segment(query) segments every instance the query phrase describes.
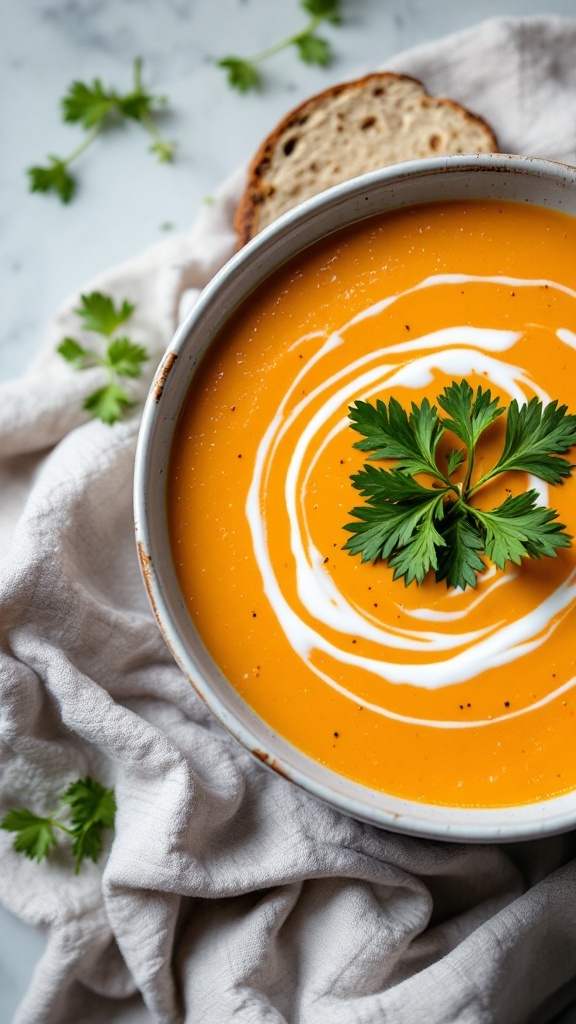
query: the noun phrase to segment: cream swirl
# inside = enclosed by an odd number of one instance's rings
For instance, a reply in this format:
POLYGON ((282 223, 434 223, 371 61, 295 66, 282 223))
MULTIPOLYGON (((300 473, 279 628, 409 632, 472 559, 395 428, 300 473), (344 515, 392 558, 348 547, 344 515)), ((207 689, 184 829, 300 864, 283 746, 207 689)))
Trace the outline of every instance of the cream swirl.
MULTIPOLYGON (((470 607, 489 603, 493 592, 513 580, 515 573, 488 574, 468 610, 415 609, 407 613, 414 623, 414 629, 379 622, 340 591, 314 541, 304 502, 315 468, 327 446, 350 427, 347 418, 338 414, 357 398, 384 397, 400 387, 417 392, 431 381, 435 372, 457 377, 481 375, 502 393, 523 403, 534 393, 545 403, 551 399, 520 365, 505 360, 503 354, 514 349, 524 332, 457 324, 372 351, 349 361, 299 398, 309 372, 338 347, 346 344, 349 331, 366 319, 378 316, 398 302, 425 288, 460 286, 477 282, 521 288, 545 287, 576 298, 576 293, 564 286, 547 280, 443 274, 429 277, 398 295, 388 296, 362 311, 325 339, 289 386, 259 446, 246 506, 255 556, 268 600, 291 647, 319 678, 354 701, 361 699, 315 662, 315 654, 394 684, 407 684, 431 691, 469 680, 482 671, 512 662, 544 643, 576 600, 576 571, 569 573, 559 587, 513 622, 493 621, 477 630, 464 628, 470 607), (289 602, 273 565, 268 545, 266 492, 277 451, 289 431, 302 424, 289 462, 284 491, 299 608, 289 602), (333 639, 334 632, 343 639, 355 636, 378 646, 378 657, 359 654, 333 639), (408 652, 402 663, 389 657, 392 651, 408 652), (410 652, 429 653, 428 660, 410 660, 410 652)), ((364 701, 374 712, 405 721, 448 728, 478 727, 490 721, 431 721, 404 716, 376 703, 364 701)), ((576 349, 576 335, 564 327, 555 332, 562 345, 576 349)), ((541 706, 574 684, 571 679, 529 707, 541 706)), ((547 504, 548 488, 538 479, 529 480, 547 504)), ((521 708, 513 714, 523 714, 531 708, 521 708)))

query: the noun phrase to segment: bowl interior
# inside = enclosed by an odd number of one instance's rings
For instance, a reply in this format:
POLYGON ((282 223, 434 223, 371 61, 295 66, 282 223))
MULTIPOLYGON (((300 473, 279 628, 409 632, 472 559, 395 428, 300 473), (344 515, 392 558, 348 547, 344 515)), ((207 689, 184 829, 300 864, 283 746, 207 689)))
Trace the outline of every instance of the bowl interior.
POLYGON ((486 842, 530 838, 566 830, 576 824, 576 792, 544 802, 500 809, 462 809, 418 803, 389 796, 334 773, 286 742, 255 715, 221 673, 206 650, 191 621, 183 601, 173 567, 167 528, 165 484, 174 429, 198 362, 236 309, 257 286, 291 257, 324 236, 363 219, 401 207, 445 199, 490 199, 519 201, 576 214, 576 170, 562 165, 519 157, 484 155, 442 158, 388 168, 347 182, 307 201, 258 235, 216 275, 176 334, 158 372, 145 408, 137 455, 135 487, 136 529, 142 571, 154 611, 168 644, 184 672, 225 727, 267 765, 317 797, 359 819, 403 833, 434 838, 486 842))

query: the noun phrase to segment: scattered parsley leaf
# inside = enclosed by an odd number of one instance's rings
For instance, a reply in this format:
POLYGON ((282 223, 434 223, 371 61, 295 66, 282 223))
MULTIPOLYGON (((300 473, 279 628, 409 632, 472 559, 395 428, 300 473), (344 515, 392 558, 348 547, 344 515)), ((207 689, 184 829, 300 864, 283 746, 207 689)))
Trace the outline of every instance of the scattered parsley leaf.
POLYGON ((87 776, 71 785, 61 799, 62 803, 70 806, 71 812, 72 833, 74 837, 73 852, 75 859, 75 871, 77 874, 83 860, 86 856, 96 862, 102 850, 104 829, 113 827, 116 807, 113 789, 107 789, 91 777, 87 776))
POLYGON ((85 330, 101 334, 108 338, 113 334, 115 330, 129 319, 134 311, 135 306, 126 299, 117 308, 111 297, 96 291, 87 295, 81 294, 80 305, 75 311, 82 321, 82 325, 85 330))
POLYGON ((295 40, 295 45, 297 46, 300 59, 305 63, 326 66, 330 63, 331 57, 331 51, 329 43, 321 37, 310 32, 302 35, 295 40))
POLYGON ((270 57, 292 45, 296 48, 299 58, 305 63, 326 66, 330 63, 332 56, 330 43, 316 34, 316 28, 323 22, 341 24, 339 0, 301 0, 301 7, 310 17, 308 24, 299 32, 284 39, 258 54, 251 57, 227 56, 217 61, 217 66, 227 71, 227 83, 242 94, 259 87, 261 80, 257 66, 270 57))
POLYGON ((341 18, 339 4, 339 0, 302 0, 300 5, 311 17, 329 21, 335 24, 341 24, 341 18))
POLYGON ((368 463, 350 479, 367 503, 350 511, 356 521, 343 526, 352 535, 343 547, 353 555, 360 554, 363 562, 386 558, 396 577, 419 583, 433 569, 437 580, 456 587, 476 586, 477 575, 488 568, 480 555, 485 554, 500 570, 527 557, 556 556, 557 550, 571 546, 571 539, 555 510, 537 504, 538 493, 534 490, 509 498, 489 512, 470 504, 471 496, 497 474, 518 470, 534 474, 553 484, 567 477, 575 466, 561 457, 576 443, 576 418, 555 401, 544 407, 536 397, 521 407, 514 399, 508 408, 504 451, 495 466, 471 486, 471 477, 476 447, 481 434, 506 411, 487 389, 473 390, 466 380, 452 383, 436 401, 446 416, 440 420, 437 409, 426 398, 408 414, 392 396, 388 403, 357 401, 349 410, 350 426, 364 437, 353 446, 370 454, 369 459, 395 459, 397 465, 389 470, 368 463), (447 430, 465 444, 465 450, 452 449, 446 454, 447 476, 436 464, 438 443, 447 430), (463 483, 450 479, 467 462, 463 483), (426 474, 424 483, 414 477, 417 473, 426 474))
POLYGON ((67 170, 67 161, 52 156, 47 157, 49 164, 45 166, 35 165, 26 170, 30 180, 30 192, 48 193, 52 192, 59 196, 64 204, 68 204, 75 194, 76 184, 75 180, 67 170))
POLYGON ((23 852, 26 856, 39 862, 43 859, 56 844, 52 817, 40 817, 25 809, 14 809, 7 812, 0 824, 1 828, 7 831, 16 833, 16 837, 13 843, 13 848, 19 852, 23 852))
POLYGON ((88 396, 83 403, 83 408, 106 424, 112 425, 120 419, 123 415, 134 403, 125 390, 115 383, 109 383, 88 396))
POLYGON ((111 90, 106 91, 99 79, 94 79, 90 85, 79 81, 74 81, 69 88, 68 92, 61 101, 63 120, 68 123, 79 123, 88 130, 102 123, 117 107, 119 98, 117 93, 111 90))
POLYGON ((140 88, 122 97, 119 97, 117 102, 119 114, 123 117, 139 122, 143 122, 154 114, 155 98, 151 95, 140 88))
POLYGON ((82 155, 100 133, 112 125, 128 120, 137 121, 154 140, 150 148, 162 163, 173 160, 176 144, 164 140, 157 130, 153 117, 165 102, 164 98, 153 96, 144 89, 141 81, 142 61, 137 57, 133 66, 133 89, 124 95, 115 90, 104 86, 98 77, 89 82, 73 81, 61 102, 63 122, 79 125, 88 133, 82 143, 65 158, 50 156, 47 165, 31 166, 27 171, 30 181, 30 192, 56 193, 63 203, 68 203, 74 197, 76 186, 75 180, 68 170, 68 166, 82 155))
POLYGON ((71 808, 73 828, 85 827, 89 824, 95 822, 111 828, 114 822, 115 808, 114 790, 106 788, 100 783, 88 775, 70 785, 61 799, 63 803, 68 804, 71 808))
POLYGON ((70 785, 59 801, 58 807, 52 814, 42 817, 24 808, 8 810, 0 823, 0 828, 16 834, 12 845, 14 849, 39 862, 43 860, 57 844, 55 830, 61 830, 73 840, 72 850, 75 861, 75 874, 79 871, 83 860, 88 857, 96 862, 102 850, 104 829, 113 828, 116 805, 113 789, 107 789, 91 777, 87 776, 70 785), (66 808, 70 809, 70 823, 66 824, 58 817, 66 808))
POLYGON ((93 354, 82 346, 74 338, 66 337, 62 341, 57 348, 59 354, 76 369, 82 369, 94 364, 94 359, 93 354))
POLYGON ((148 357, 146 350, 141 346, 132 342, 126 336, 111 341, 107 349, 107 361, 118 375, 136 379, 140 374, 142 364, 147 361, 148 357))
POLYGON ((260 84, 260 77, 252 61, 234 57, 227 57, 218 61, 218 66, 227 70, 227 80, 229 85, 240 92, 244 93, 252 89, 257 88, 260 84))
POLYGON ((126 337, 112 338, 113 334, 128 321, 136 307, 126 299, 116 305, 111 297, 97 291, 81 296, 80 305, 75 311, 82 322, 83 329, 100 335, 107 343, 104 354, 85 347, 72 337, 65 337, 56 350, 76 371, 99 366, 107 371, 108 382, 89 395, 84 401, 83 408, 108 425, 114 424, 134 403, 131 397, 119 383, 119 378, 139 378, 143 364, 149 358, 146 349, 126 337))

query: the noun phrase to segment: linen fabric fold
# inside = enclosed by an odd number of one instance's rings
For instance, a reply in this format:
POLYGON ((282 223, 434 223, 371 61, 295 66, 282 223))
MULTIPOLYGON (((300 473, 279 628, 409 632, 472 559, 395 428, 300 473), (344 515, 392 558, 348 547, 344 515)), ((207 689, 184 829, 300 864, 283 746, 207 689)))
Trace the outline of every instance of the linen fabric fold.
MULTIPOLYGON (((140 407, 112 428, 86 418, 81 401, 102 382, 98 368, 75 375, 54 352, 62 336, 77 332, 74 295, 51 324, 45 349, 25 377, 0 389, 0 814, 14 805, 47 812, 71 780, 88 773, 116 788, 118 807, 115 833, 100 864, 89 863, 74 877, 64 850, 39 866, 13 851, 11 835, 0 831, 0 899, 16 915, 49 931, 48 944, 16 1017, 17 1024, 153 1022, 157 1024, 453 1024, 546 1024, 576 997, 576 834, 508 846, 453 845, 397 836, 346 818, 265 769, 220 727, 174 664, 148 604, 136 557, 132 519, 132 473, 140 407)), ((467 31, 412 50, 388 62, 386 68, 420 77, 431 94, 450 96, 488 119, 504 150, 575 163, 576 19, 496 18, 467 31)), ((245 179, 242 170, 222 188, 188 235, 164 242, 86 286, 137 304, 131 335, 151 352, 150 369, 158 361, 184 309, 235 248, 231 219, 245 179)))

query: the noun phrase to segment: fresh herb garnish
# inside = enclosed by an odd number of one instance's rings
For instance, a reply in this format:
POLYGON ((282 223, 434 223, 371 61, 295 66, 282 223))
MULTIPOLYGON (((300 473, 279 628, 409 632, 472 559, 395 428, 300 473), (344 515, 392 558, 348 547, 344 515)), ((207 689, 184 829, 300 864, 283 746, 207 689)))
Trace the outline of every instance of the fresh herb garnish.
POLYGON ((300 5, 309 16, 310 20, 303 30, 282 40, 271 47, 254 56, 246 58, 235 56, 228 56, 218 61, 218 66, 226 70, 229 85, 241 92, 246 92, 259 86, 261 81, 257 66, 270 57, 289 47, 294 46, 301 61, 305 63, 326 66, 331 62, 332 54, 329 42, 317 34, 316 30, 323 21, 339 24, 341 20, 340 13, 340 0, 301 0, 300 5))
POLYGON ((388 403, 357 401, 350 409, 351 427, 365 437, 353 446, 372 455, 361 471, 351 477, 353 485, 367 501, 350 512, 358 521, 343 526, 351 535, 344 547, 353 555, 360 554, 363 562, 387 559, 396 579, 404 577, 405 585, 421 582, 429 571, 434 570, 436 580, 459 588, 476 587, 477 575, 488 568, 480 554, 484 554, 501 570, 510 562, 518 564, 526 557, 556 556, 557 549, 569 547, 572 539, 552 508, 537 504, 538 492, 533 489, 514 497, 510 496, 499 506, 487 512, 469 503, 475 493, 498 474, 522 470, 554 485, 570 475, 574 465, 562 457, 576 442, 576 418, 555 400, 545 407, 536 396, 522 407, 514 399, 508 407, 504 447, 498 462, 472 485, 477 442, 485 430, 507 410, 488 391, 478 387, 476 394, 466 380, 451 383, 436 400, 445 417, 425 398, 419 406, 413 403, 409 415, 393 396, 388 403), (452 434, 465 446, 447 451, 445 472, 438 467, 437 448, 446 431, 452 434), (374 459, 395 459, 396 466, 388 470, 371 464, 374 459), (466 463, 463 482, 457 483, 451 477, 466 463), (414 474, 427 475, 421 483, 414 474))
POLYGON ((28 810, 21 808, 9 810, 0 823, 0 828, 15 833, 13 848, 38 862, 42 861, 57 844, 56 829, 71 837, 76 875, 85 857, 97 862, 102 850, 104 829, 113 827, 116 806, 113 789, 107 789, 89 775, 71 784, 61 797, 55 811, 46 816, 39 816, 28 810), (68 810, 69 814, 68 825, 59 817, 68 810))
POLYGON ((76 371, 98 366, 104 367, 108 374, 108 383, 91 394, 85 399, 83 407, 95 417, 110 425, 117 421, 127 409, 135 403, 119 383, 118 378, 136 378, 140 376, 142 364, 149 358, 146 350, 125 336, 112 338, 112 336, 131 316, 135 308, 127 299, 115 306, 113 299, 99 292, 93 292, 88 295, 81 295, 81 306, 75 311, 81 319, 84 331, 97 333, 107 340, 107 346, 103 355, 79 343, 75 338, 65 337, 56 350, 76 371))
POLYGON ((153 96, 144 89, 141 76, 142 58, 136 58, 133 67, 133 85, 131 91, 122 95, 114 89, 104 87, 98 78, 88 84, 75 80, 60 103, 64 122, 79 124, 88 133, 83 142, 64 158, 49 155, 45 165, 32 166, 27 169, 31 192, 54 193, 65 203, 70 202, 76 191, 76 180, 68 170, 70 164, 79 158, 102 131, 129 120, 138 122, 152 138, 151 150, 161 162, 171 162, 174 156, 175 144, 164 140, 154 124, 153 116, 165 102, 165 98, 153 96))

